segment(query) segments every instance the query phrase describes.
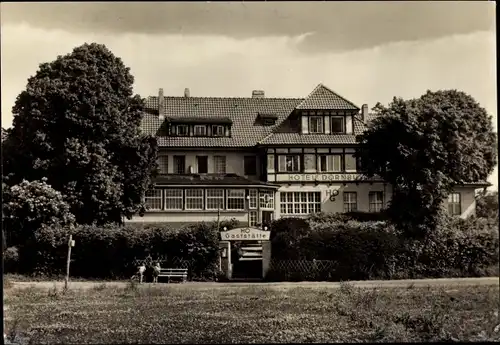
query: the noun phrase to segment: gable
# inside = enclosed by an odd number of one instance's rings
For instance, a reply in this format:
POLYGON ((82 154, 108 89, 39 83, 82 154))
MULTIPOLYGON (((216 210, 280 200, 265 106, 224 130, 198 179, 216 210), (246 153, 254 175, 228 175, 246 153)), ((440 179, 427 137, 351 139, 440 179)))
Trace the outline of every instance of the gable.
POLYGON ((354 110, 359 111, 360 108, 353 104, 353 103, 342 97, 325 86, 321 84, 319 84, 297 107, 296 109, 309 110, 354 110))

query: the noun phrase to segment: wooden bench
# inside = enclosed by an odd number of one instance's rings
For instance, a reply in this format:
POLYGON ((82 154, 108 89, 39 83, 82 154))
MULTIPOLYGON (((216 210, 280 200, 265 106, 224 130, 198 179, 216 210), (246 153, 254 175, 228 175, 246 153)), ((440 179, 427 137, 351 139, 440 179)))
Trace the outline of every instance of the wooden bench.
POLYGON ((167 282, 169 282, 171 277, 172 278, 181 278, 184 283, 187 279, 188 269, 182 268, 161 268, 158 277, 167 277, 167 282))

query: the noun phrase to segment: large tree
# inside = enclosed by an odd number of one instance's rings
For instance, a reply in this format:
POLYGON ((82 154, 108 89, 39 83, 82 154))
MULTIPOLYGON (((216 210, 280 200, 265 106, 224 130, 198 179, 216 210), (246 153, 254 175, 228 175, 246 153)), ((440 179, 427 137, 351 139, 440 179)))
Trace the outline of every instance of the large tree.
POLYGON ((156 164, 156 142, 154 138, 141 134, 140 127, 144 102, 140 97, 133 94, 132 88, 134 79, 128 68, 103 45, 92 43, 77 47, 69 55, 59 56, 53 62, 41 64, 36 74, 28 79, 26 90, 20 93, 13 108, 13 126, 3 146, 5 182, 12 186, 25 179, 29 181, 47 178, 50 185, 64 195, 78 223, 92 223, 121 222, 124 216, 129 218, 135 213, 144 211, 143 194, 150 184, 150 176, 156 164))
POLYGON ((443 210, 442 203, 454 186, 469 182, 485 180, 492 171, 497 162, 496 143, 496 135, 493 131, 491 116, 468 94, 455 90, 433 92, 429 91, 417 99, 404 100, 397 97, 386 107, 378 103, 373 110, 375 116, 368 127, 367 131, 357 138, 361 145, 358 155, 362 168, 368 176, 379 175, 394 186, 393 197, 388 210, 389 215, 400 227, 412 236, 424 236, 438 224, 443 210))
POLYGON ((499 199, 498 191, 494 191, 482 190, 476 197, 476 213, 477 217, 489 218, 498 220, 499 214, 499 199))

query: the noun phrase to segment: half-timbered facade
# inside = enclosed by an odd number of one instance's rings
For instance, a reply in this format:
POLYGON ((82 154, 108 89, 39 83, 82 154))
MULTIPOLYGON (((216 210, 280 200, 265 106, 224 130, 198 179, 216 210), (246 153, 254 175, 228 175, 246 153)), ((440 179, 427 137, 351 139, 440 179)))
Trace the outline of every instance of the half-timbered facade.
MULTIPOLYGON (((302 217, 318 212, 347 212, 351 211, 378 212, 386 206, 391 197, 391 186, 377 178, 368 179, 361 173, 355 155, 357 135, 363 132, 373 116, 369 114, 367 105, 359 107, 320 83, 305 99, 285 98, 266 98, 263 91, 253 91, 251 98, 191 97, 187 88, 183 97, 164 96, 161 88, 158 96, 148 98, 142 128, 146 132, 156 136, 159 148, 159 175, 155 181, 155 188, 145 195, 149 210, 143 217, 137 216, 130 221, 139 222, 165 222, 180 223, 232 219, 252 225, 265 224, 279 217, 302 217)), ((475 190, 489 185, 483 181, 457 187, 444 206, 454 215, 465 217, 475 212, 475 190)))

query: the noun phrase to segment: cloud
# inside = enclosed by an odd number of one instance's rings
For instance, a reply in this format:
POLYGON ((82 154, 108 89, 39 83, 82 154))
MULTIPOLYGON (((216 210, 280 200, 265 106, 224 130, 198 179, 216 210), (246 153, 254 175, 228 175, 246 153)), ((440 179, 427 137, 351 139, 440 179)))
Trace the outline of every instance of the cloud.
MULTIPOLYGON (((73 48, 86 42, 103 43, 125 62, 135 77, 134 91, 144 97, 157 94, 159 88, 163 88, 166 95, 182 95, 185 87, 190 87, 192 96, 250 96, 253 89, 264 89, 267 97, 305 97, 320 81, 358 105, 366 103, 371 107, 377 102, 388 103, 394 95, 405 98, 418 97, 427 90, 458 89, 469 93, 493 116, 495 129, 497 121, 495 33, 489 32, 479 32, 462 35, 455 35, 430 40, 393 42, 370 48, 338 52, 319 52, 315 54, 305 54, 297 48, 311 35, 257 37, 238 39, 222 35, 158 35, 136 34, 71 33, 61 30, 48 30, 22 25, 2 25, 1 67, 2 127, 9 127, 12 120, 10 112, 16 97, 25 87, 28 77, 34 75, 40 63, 54 60, 57 56, 69 53, 73 48)), ((489 180, 497 184, 497 174, 489 180)))
POLYGON ((123 3, 2 3, 1 22, 8 24, 26 23, 33 27, 44 29, 60 29, 77 34, 123 34, 224 36, 239 39, 284 36, 294 37, 309 33, 297 48, 305 53, 352 50, 368 48, 396 41, 431 39, 456 34, 463 34, 478 31, 493 31, 495 27, 494 2, 427 2, 268 2, 264 3, 250 2, 210 3, 195 2, 189 3, 135 2, 123 3))

